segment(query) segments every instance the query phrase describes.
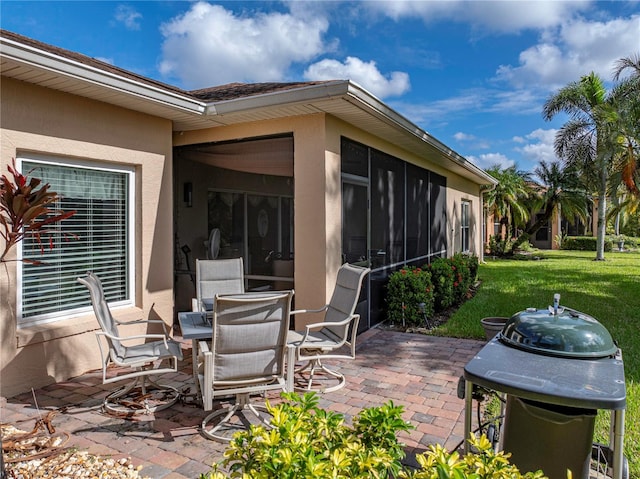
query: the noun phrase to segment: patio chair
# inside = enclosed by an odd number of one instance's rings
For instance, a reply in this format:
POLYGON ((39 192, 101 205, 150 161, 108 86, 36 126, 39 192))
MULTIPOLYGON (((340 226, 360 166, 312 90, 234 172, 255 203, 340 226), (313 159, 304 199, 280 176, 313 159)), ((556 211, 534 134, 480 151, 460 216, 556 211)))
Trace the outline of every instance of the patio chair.
POLYGON ((212 260, 196 260, 196 297, 192 301, 192 311, 211 311, 213 299, 218 294, 235 294, 244 292, 244 275, 243 260, 240 256, 239 258, 212 260), (203 301, 210 303, 206 306, 203 301))
POLYGON ((324 321, 306 325, 305 331, 288 331, 288 343, 296 347, 296 361, 304 361, 304 364, 295 371, 306 383, 306 387, 295 387, 300 391, 311 391, 314 377, 318 373, 337 379, 339 383, 330 387, 320 387, 321 392, 329 392, 337 390, 343 387, 346 381, 344 375, 327 367, 321 361, 325 359, 355 359, 355 350, 358 327, 360 317, 355 312, 364 277, 369 273, 370 269, 348 264, 344 264, 339 270, 334 291, 329 303, 321 308, 313 310, 295 310, 292 314, 325 312, 324 321))
POLYGON ((183 359, 180 343, 170 338, 167 332, 165 323, 161 320, 141 320, 121 322, 114 319, 107 303, 101 281, 94 273, 90 272, 76 280, 88 288, 96 318, 101 328, 96 334, 102 361, 102 383, 107 384, 127 379, 133 379, 130 383, 111 393, 104 399, 103 406, 106 411, 118 414, 133 414, 143 412, 151 412, 167 408, 176 402, 180 395, 177 389, 169 386, 160 386, 149 377, 161 374, 177 371, 178 360, 183 359), (161 326, 162 333, 125 336, 120 335, 118 326, 142 325, 140 324, 156 324, 161 326), (113 376, 108 376, 108 369, 112 364, 129 368, 133 370, 113 376), (101 337, 106 340, 107 349, 105 350, 101 337), (138 344, 124 345, 133 341, 138 344), (148 342, 140 343, 141 340, 152 340, 148 342))
POLYGON ((213 399, 222 396, 234 396, 233 404, 210 414, 203 420, 201 431, 205 437, 225 442, 230 440, 233 432, 247 428, 252 416, 264 425, 268 425, 268 419, 259 411, 266 411, 266 406, 252 403, 249 396, 273 390, 291 391, 293 384, 293 368, 285 368, 285 357, 288 351, 288 364, 293 364, 294 349, 287 347, 286 339, 290 318, 290 310, 293 291, 254 293, 238 295, 216 296, 213 311, 213 333, 210 349, 207 341, 201 341, 200 348, 204 361, 203 371, 198 376, 203 397, 203 408, 208 411, 213 409, 213 399), (236 414, 241 423, 231 420, 236 414))

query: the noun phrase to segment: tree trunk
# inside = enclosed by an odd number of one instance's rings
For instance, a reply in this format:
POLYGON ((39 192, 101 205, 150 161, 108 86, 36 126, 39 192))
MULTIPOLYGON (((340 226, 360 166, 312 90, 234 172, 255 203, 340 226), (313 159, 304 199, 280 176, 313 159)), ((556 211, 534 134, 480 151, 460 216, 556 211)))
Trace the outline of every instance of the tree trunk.
POLYGON ((598 207, 597 232, 596 240, 596 261, 605 261, 604 252, 604 247, 606 228, 606 209, 607 203, 606 199, 607 193, 608 173, 606 164, 601 167, 598 207))
POLYGON ((509 254, 513 254, 517 248, 518 248, 526 241, 527 241, 541 229, 543 225, 549 221, 553 217, 554 206, 551 202, 545 206, 544 213, 538 217, 536 221, 525 229, 518 237, 512 245, 509 254))

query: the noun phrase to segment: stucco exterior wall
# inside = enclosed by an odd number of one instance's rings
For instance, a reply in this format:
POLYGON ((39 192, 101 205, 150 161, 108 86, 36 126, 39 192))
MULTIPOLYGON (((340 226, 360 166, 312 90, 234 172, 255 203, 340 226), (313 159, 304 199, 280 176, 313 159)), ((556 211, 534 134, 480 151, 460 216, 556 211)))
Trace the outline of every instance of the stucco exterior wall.
MULTIPOLYGON (((172 138, 170 121, 24 83, 3 77, 1 94, 0 169, 6 175, 8 163, 23 151, 55 157, 81 159, 129 166, 135 168, 135 279, 135 307, 113 309, 114 316, 120 320, 161 318, 171 327, 173 317, 172 202, 172 138)), ((16 262, 8 262, 0 274, 0 368, 1 372, 0 395, 9 396, 71 377, 101 366, 94 332, 99 327, 92 313, 33 327, 16 329, 16 262)))

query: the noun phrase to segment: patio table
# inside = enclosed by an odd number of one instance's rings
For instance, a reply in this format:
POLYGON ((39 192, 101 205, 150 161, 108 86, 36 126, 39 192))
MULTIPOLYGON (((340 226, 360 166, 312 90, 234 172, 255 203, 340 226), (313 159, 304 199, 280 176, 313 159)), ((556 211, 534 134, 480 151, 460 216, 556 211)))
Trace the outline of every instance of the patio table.
MULTIPOLYGON (((192 342, 192 371, 196 395, 199 400, 201 399, 201 393, 198 378, 198 369, 199 341, 206 340, 211 340, 213 336, 212 318, 212 314, 214 299, 209 298, 205 298, 201 300, 207 311, 189 312, 179 312, 178 317, 183 339, 190 339, 192 342)), ((238 294, 231 294, 226 296, 243 297, 266 297, 281 294, 278 290, 268 292, 250 292, 238 294)), ((296 347, 287 345, 288 350, 296 347)))

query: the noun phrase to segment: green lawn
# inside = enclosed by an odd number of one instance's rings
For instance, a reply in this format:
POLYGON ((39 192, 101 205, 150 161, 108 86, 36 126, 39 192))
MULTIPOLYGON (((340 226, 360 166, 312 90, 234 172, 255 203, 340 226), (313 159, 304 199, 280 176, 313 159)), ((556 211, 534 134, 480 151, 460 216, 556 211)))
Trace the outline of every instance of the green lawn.
MULTIPOLYGON (((479 278, 482 283, 475 297, 461 306, 445 325, 441 326, 435 333, 444 336, 482 338, 484 333, 479 321, 482 317, 495 316, 509 316, 528 307, 545 307, 552 303, 554 293, 561 293, 561 304, 591 315, 600 321, 609 331, 621 349, 625 365, 627 404, 625 423, 625 454, 630 464, 630 478, 640 479, 640 253, 618 252, 605 253, 605 262, 594 262, 595 252, 559 251, 540 251, 541 260, 493 260, 487 257, 487 262, 479 267, 479 278)), ((609 422, 607 413, 600 413, 596 425, 596 441, 608 443, 609 422)))

